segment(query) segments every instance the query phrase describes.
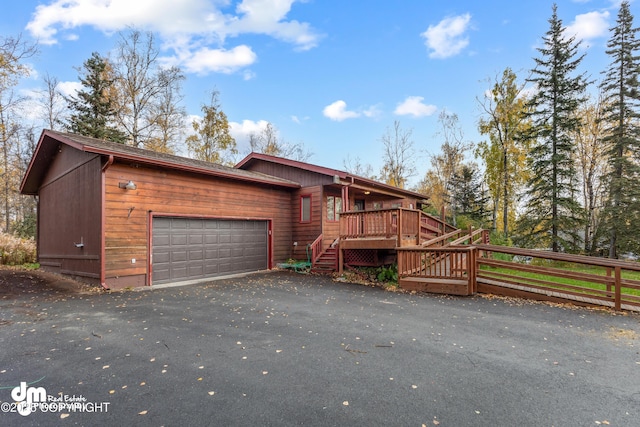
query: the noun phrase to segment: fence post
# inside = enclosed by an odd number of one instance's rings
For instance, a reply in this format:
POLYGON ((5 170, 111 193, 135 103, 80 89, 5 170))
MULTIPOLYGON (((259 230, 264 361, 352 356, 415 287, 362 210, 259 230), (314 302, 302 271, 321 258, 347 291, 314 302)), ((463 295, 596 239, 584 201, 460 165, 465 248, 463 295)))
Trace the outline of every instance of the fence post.
POLYGON ((621 311, 621 267, 616 265, 615 270, 615 310, 617 311, 621 311))
POLYGON ((468 293, 473 296, 476 292, 476 264, 477 248, 471 247, 468 253, 467 260, 467 267, 469 287, 468 293))

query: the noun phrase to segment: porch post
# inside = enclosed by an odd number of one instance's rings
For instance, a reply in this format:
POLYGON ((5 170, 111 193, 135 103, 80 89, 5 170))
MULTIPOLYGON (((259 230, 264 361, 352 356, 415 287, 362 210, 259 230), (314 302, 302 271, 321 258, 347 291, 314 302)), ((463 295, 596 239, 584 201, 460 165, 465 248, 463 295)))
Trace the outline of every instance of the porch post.
POLYGON ((343 211, 347 212, 351 210, 349 206, 349 187, 347 186, 342 186, 341 193, 342 191, 343 207, 343 211))

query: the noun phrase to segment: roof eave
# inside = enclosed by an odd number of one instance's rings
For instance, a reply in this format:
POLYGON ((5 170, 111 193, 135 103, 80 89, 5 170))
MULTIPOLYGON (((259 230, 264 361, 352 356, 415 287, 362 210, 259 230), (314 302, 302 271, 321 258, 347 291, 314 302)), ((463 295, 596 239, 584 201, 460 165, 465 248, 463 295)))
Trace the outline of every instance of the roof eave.
POLYGON ((240 176, 232 173, 228 173, 221 170, 215 170, 176 163, 160 159, 154 159, 132 154, 116 152, 115 151, 86 144, 72 139, 62 134, 44 129, 42 133, 36 149, 21 184, 20 190, 22 194, 37 195, 37 188, 28 188, 25 192, 25 187, 31 175, 33 167, 42 149, 42 144, 46 137, 50 137, 73 148, 84 152, 108 156, 113 156, 115 159, 156 166, 198 174, 248 182, 259 184, 268 185, 286 188, 299 188, 300 184, 290 181, 269 179, 265 174, 265 178, 245 176, 240 176))
POLYGON ((350 175, 343 171, 312 164, 270 155, 261 153, 252 152, 239 162, 236 164, 235 168, 242 169, 253 160, 260 160, 296 168, 306 170, 328 176, 337 176, 341 179, 345 179, 350 175))
POLYGON ((292 182, 285 182, 276 180, 262 179, 255 177, 240 176, 230 173, 192 166, 183 165, 156 159, 151 159, 140 156, 118 153, 114 153, 109 150, 105 150, 95 147, 82 145, 82 151, 103 155, 113 155, 116 159, 129 161, 138 163, 145 164, 199 174, 219 177, 256 183, 263 184, 272 185, 289 188, 300 188, 299 184, 292 182))

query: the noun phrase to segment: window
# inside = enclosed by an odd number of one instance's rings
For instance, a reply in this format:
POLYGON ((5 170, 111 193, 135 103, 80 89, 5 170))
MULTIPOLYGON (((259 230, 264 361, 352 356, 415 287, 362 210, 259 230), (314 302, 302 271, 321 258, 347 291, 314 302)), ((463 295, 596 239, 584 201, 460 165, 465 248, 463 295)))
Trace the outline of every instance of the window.
POLYGON ((300 199, 300 222, 311 222, 311 195, 303 195, 300 199))
POLYGON ((327 196, 327 221, 339 221, 339 215, 342 210, 342 198, 334 196, 327 196))

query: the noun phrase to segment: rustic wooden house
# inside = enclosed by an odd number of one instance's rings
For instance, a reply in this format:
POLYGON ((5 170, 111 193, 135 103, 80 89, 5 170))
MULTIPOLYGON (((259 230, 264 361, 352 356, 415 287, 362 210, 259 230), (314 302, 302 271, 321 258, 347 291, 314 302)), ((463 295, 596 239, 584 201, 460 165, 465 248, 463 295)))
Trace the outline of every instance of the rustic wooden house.
MULTIPOLYGON (((389 250, 407 239, 418 238, 424 230, 437 232, 445 225, 417 210, 426 200, 426 196, 340 171, 253 152, 233 168, 76 135, 45 130, 42 134, 21 185, 21 193, 38 197, 38 221, 37 240, 39 261, 43 269, 73 276, 113 289, 194 280, 269 269, 291 257, 303 258, 311 247, 314 264, 320 265, 322 255, 336 249, 342 235, 343 248, 355 254, 362 249, 374 255, 351 259, 352 265, 378 263, 378 250, 389 250), (419 215, 412 221, 407 235, 402 217, 409 213, 419 215), (371 213, 369 217, 354 217, 353 213, 371 213), (364 237, 367 243, 354 243, 364 237)), ((337 261, 331 261, 330 269, 339 268, 337 261)))

